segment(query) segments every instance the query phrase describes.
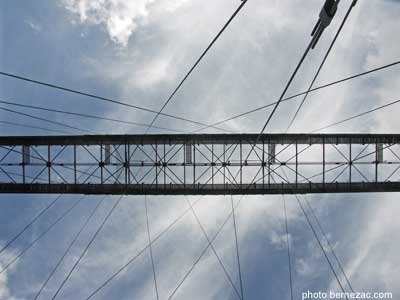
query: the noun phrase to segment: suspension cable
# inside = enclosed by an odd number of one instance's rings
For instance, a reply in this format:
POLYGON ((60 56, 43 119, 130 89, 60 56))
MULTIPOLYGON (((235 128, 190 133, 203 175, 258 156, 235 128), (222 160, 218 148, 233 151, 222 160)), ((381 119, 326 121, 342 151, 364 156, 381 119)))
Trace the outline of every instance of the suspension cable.
POLYGON ((306 93, 303 98, 294 115, 289 123, 287 127, 286 132, 288 132, 293 124, 306 100, 308 95, 321 71, 327 59, 343 28, 352 10, 357 2, 357 0, 353 0, 340 25, 322 61, 306 93))
POLYGON ((83 195, 80 199, 79 199, 70 207, 59 217, 53 222, 51 223, 49 227, 45 230, 26 247, 16 256, 0 271, 0 275, 1 274, 5 271, 19 259, 23 255, 30 249, 56 225, 67 215, 80 203, 84 197, 83 195))
POLYGON ((74 134, 71 132, 59 130, 56 130, 48 128, 40 127, 32 125, 28 125, 14 122, 10 121, 0 120, 0 123, 15 126, 27 128, 39 130, 52 132, 56 133, 69 134, 74 134))
POLYGON ((261 131, 255 143, 256 145, 261 136, 264 132, 272 118, 283 99, 286 93, 297 73, 308 54, 310 50, 312 45, 312 40, 307 47, 305 51, 295 69, 285 87, 279 99, 276 103, 268 117, 261 131))
MULTIPOLYGON (((46 107, 26 104, 8 101, 0 100, 0 103, 8 105, 27 108, 37 110, 53 112, 63 114, 77 116, 86 118, 102 120, 119 123, 138 126, 144 127, 148 127, 149 125, 150 124, 145 124, 129 121, 117 119, 106 117, 104 117, 82 113, 69 111, 58 109, 54 109, 46 107)), ((177 132, 183 133, 184 131, 169 128, 157 126, 152 126, 152 128, 164 130, 168 131, 177 132)))
MULTIPOLYGON (((196 266, 200 261, 210 247, 211 245, 220 233, 225 226, 228 221, 231 217, 232 216, 232 212, 230 212, 227 217, 212 238, 211 237, 210 243, 208 243, 194 263, 181 280, 178 285, 173 291, 168 298, 168 300, 172 299, 176 293, 189 276, 196 266)), ((236 205, 236 207, 240 204, 241 200, 240 199, 236 205)))
MULTIPOLYGON (((347 77, 313 88, 308 91, 304 91, 282 99, 282 102, 285 102, 306 94, 308 92, 310 93, 332 86, 364 76, 378 71, 384 70, 397 65, 400 64, 400 60, 392 63, 388 64, 363 72, 347 77)), ((248 115, 275 105, 278 102, 274 102, 267 104, 250 110, 233 116, 196 130, 193 132, 198 132, 210 128, 214 128, 214 127, 235 119, 243 117, 248 115)))
POLYGON ((233 282, 233 281, 226 269, 214 246, 200 221, 189 199, 187 199, 188 204, 191 210, 194 217, 207 241, 210 245, 211 250, 212 250, 216 257, 220 265, 228 280, 239 299, 242 299, 240 294, 233 282))
POLYGON ((61 257, 50 273, 46 280, 44 282, 41 287, 36 294, 33 300, 37 300, 41 293, 48 283, 57 270, 58 268, 64 260, 67 255, 80 236, 82 232, 83 232, 94 215, 97 211, 100 206, 103 202, 105 197, 103 197, 97 204, 81 227, 73 239, 70 243, 61 257))
POLYGON ((301 58, 283 90, 281 95, 279 99, 274 106, 273 109, 267 118, 265 123, 257 137, 251 147, 251 149, 247 155, 245 159, 246 160, 248 159, 264 132, 270 122, 278 107, 282 101, 287 91, 294 79, 296 75, 308 54, 312 46, 313 42, 312 40, 311 40, 303 54, 301 58))
POLYGON ((233 201, 233 197, 231 194, 231 201, 232 215, 234 231, 235 236, 236 252, 238 269, 240 285, 241 297, 242 300, 244 299, 244 295, 242 277, 241 268, 239 252, 238 240, 237 231, 236 221, 234 204, 233 201))
POLYGON ((0 254, 4 251, 16 240, 29 228, 49 209, 61 198, 63 194, 61 194, 58 196, 45 207, 20 231, 3 246, 0 250, 0 254))
POLYGON ((284 217, 285 223, 286 238, 287 248, 288 268, 289 278, 290 298, 292 300, 293 300, 293 288, 292 269, 291 254, 289 232, 288 221, 287 216, 286 199, 282 194, 283 202, 284 217))
MULTIPOLYGON (((106 280, 98 287, 93 291, 90 294, 85 300, 89 300, 90 299, 113 280, 123 271, 139 257, 140 257, 149 246, 148 245, 144 247, 137 253, 132 257, 106 280)), ((190 210, 190 208, 188 208, 181 214, 172 222, 161 232, 150 242, 153 244, 157 241, 165 234, 187 214, 190 210)), ((201 198, 201 197, 195 201, 194 205, 198 204, 201 198)))
POLYGON ((310 133, 313 133, 327 129, 338 125, 355 119, 360 117, 371 113, 396 104, 400 102, 400 100, 396 100, 396 101, 391 102, 374 108, 367 111, 363 112, 359 114, 354 115, 344 119, 325 126, 314 130, 310 133))
POLYGON ((72 129, 82 132, 90 133, 94 133, 93 132, 86 129, 79 128, 75 126, 70 125, 60 122, 55 121, 40 117, 34 115, 21 112, 10 109, 4 107, 0 107, 0 110, 2 110, 16 114, 21 115, 34 119, 49 123, 54 124, 60 126, 66 127, 72 129))
POLYGON ((83 257, 86 253, 91 245, 94 241, 103 227, 114 211, 120 202, 123 196, 123 195, 119 197, 119 198, 114 204, 109 212, 103 220, 102 222, 90 240, 73 266, 59 287, 56 291, 54 295, 50 300, 54 300, 57 296, 68 280, 80 262, 83 257))
POLYGON ((305 201, 314 218, 315 219, 317 224, 327 243, 327 244, 331 251, 348 285, 351 291, 354 293, 354 290, 346 273, 343 267, 343 266, 335 252, 334 248, 330 242, 328 236, 322 226, 320 221, 315 212, 315 211, 311 205, 311 204, 307 198, 305 198, 305 201))
MULTIPOLYGON (((164 113, 153 110, 135 105, 129 104, 128 102, 124 102, 117 100, 96 95, 76 90, 58 85, 53 84, 21 76, 14 74, 3 72, 0 71, 0 75, 20 80, 47 87, 60 90, 67 92, 76 94, 94 99, 101 101, 112 103, 127 107, 155 114, 157 114, 174 119, 202 126, 207 126, 209 125, 199 122, 182 117, 172 115, 164 113)), ((222 131, 229 132, 229 130, 224 129, 220 128, 216 128, 222 131)))
MULTIPOLYGON (((325 258, 340 288, 344 294, 346 293, 344 288, 333 266, 319 237, 317 234, 315 229, 309 217, 300 200, 297 195, 294 192, 293 196, 294 195, 296 199, 298 204, 301 209, 309 227, 313 234, 319 246, 322 251, 325 258)), ((282 169, 282 173, 283 172, 287 180, 288 178, 287 174, 284 169, 282 169)), ((346 294, 346 300, 349 300, 347 296, 346 294)))
MULTIPOLYGON (((344 287, 339 279, 338 275, 333 266, 329 258, 323 245, 316 232, 314 227, 311 222, 308 215, 301 202, 296 193, 294 195, 303 213, 312 232, 318 243, 318 244, 322 251, 324 256, 326 259, 331 270, 335 277, 338 284, 339 284, 340 288, 345 295, 346 293, 344 287)), ((346 298, 348 300, 348 298, 346 294, 346 298)))
POLYGON ((155 116, 151 122, 149 127, 147 128, 146 133, 147 133, 150 128, 155 122, 160 114, 162 113, 165 108, 175 95, 184 83, 200 62, 215 43, 226 29, 233 20, 241 10, 247 2, 247 0, 242 0, 242 2, 235 11, 222 28, 207 47, 189 70, 184 77, 171 94, 164 103, 160 110, 159 111, 155 116))
POLYGON ((157 300, 159 300, 159 296, 157 284, 156 274, 155 270, 153 254, 152 249, 150 232, 149 225, 148 209, 147 204, 147 195, 145 195, 144 201, 145 207, 146 221, 147 229, 149 252, 151 260, 152 269, 154 282, 156 296, 157 300))

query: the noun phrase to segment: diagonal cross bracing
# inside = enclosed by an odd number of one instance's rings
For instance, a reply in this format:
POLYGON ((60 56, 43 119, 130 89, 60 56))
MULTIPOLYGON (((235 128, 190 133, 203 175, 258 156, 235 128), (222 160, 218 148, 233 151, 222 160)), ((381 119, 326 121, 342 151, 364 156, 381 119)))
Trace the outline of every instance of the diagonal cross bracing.
POLYGON ((94 194, 154 194, 158 195, 199 194, 268 194, 374 192, 400 191, 400 172, 396 172, 400 165, 400 135, 394 134, 264 134, 258 139, 258 134, 163 134, 159 135, 93 135, 71 136, 20 136, 0 137, 0 193, 61 193, 94 194), (94 171, 86 172, 87 167, 92 167, 94 171), (289 177, 282 176, 285 171, 289 177))

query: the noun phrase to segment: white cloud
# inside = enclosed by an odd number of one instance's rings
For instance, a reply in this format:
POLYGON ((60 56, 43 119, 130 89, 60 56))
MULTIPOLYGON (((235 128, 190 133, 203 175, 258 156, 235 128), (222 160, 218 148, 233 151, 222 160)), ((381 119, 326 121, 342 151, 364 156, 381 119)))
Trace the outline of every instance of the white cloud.
MULTIPOLYGON (((9 271, 13 271, 16 267, 17 263, 13 265, 9 268, 9 269, 0 274, 0 299, 3 300, 24 300, 24 298, 17 298, 13 296, 9 286, 9 279, 8 277, 9 271)), ((6 266, 8 262, 12 260, 17 254, 15 251, 8 251, 8 250, 3 252, 0 258, 0 270, 2 270, 6 266)))
MULTIPOLYGON (((9 298, 10 293, 9 290, 7 283, 7 273, 5 272, 0 275, 0 299, 5 299, 9 298)), ((0 266, 2 268, 5 266, 1 265, 0 266)))
POLYGON ((81 23, 94 24, 100 24, 105 26, 110 37, 114 42, 123 46, 127 45, 130 37, 137 27, 147 19, 152 10, 152 4, 161 3, 163 9, 169 12, 174 11, 187 0, 171 0, 167 1, 147 0, 123 1, 125 0, 64 0, 65 7, 75 14, 78 15, 81 23))

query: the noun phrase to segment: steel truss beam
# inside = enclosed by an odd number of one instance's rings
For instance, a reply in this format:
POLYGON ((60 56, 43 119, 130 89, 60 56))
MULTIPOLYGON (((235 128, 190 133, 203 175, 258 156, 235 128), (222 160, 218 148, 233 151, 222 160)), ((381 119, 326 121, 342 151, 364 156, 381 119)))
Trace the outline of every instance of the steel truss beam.
POLYGON ((386 134, 265 134, 257 141, 257 134, 197 134, 193 135, 112 135, 0 137, 0 193, 57 193, 102 194, 154 194, 158 195, 199 194, 283 194, 306 193, 383 192, 400 190, 400 135, 386 134))

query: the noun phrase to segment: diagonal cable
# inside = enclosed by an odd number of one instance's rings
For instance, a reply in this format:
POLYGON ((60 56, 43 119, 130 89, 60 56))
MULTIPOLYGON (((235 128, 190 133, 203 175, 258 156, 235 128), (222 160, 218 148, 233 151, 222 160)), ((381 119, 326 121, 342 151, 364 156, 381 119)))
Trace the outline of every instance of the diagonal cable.
POLYGON ((68 134, 72 134, 74 133, 60 130, 56 130, 48 128, 41 127, 30 125, 23 124, 9 121, 1 120, 0 119, 0 123, 1 123, 9 125, 21 127, 33 129, 39 130, 52 132, 57 133, 68 134))
MULTIPOLYGON (((346 296, 346 300, 349 300, 345 290, 339 278, 337 273, 333 267, 333 266, 319 237, 317 234, 315 229, 312 223, 297 194, 293 193, 296 199, 298 204, 301 209, 310 228, 324 256, 340 288, 345 295, 346 296)), ((284 169, 282 169, 283 173, 288 180, 288 177, 284 169)))
POLYGON ((151 126, 154 124, 158 117, 169 103, 184 83, 200 62, 215 43, 222 34, 237 15, 247 2, 249 0, 242 0, 242 2, 235 11, 222 28, 207 47, 189 70, 184 77, 171 94, 164 103, 163 105, 150 124, 151 125, 147 128, 146 133, 147 133, 151 126))
POLYGON ((256 146, 264 132, 270 122, 278 107, 282 101, 287 91, 294 79, 304 61, 308 54, 311 48, 313 41, 311 40, 303 54, 300 60, 296 66, 284 88, 281 95, 279 99, 274 106, 271 112, 268 116, 260 132, 251 147, 251 149, 247 155, 245 159, 246 160, 247 160, 256 146))
MULTIPOLYGON (((395 62, 388 64, 363 72, 347 77, 313 88, 308 91, 304 91, 282 99, 282 102, 285 102, 306 94, 307 92, 309 93, 313 92, 332 86, 348 81, 364 76, 371 74, 375 72, 383 70, 399 65, 400 61, 395 61, 395 62)), ((207 126, 201 128, 194 131, 194 132, 198 132, 209 128, 213 128, 224 123, 249 115, 272 106, 278 102, 273 102, 268 104, 267 104, 247 111, 230 117, 207 126)))
MULTIPOLYGON (((38 85, 44 86, 55 89, 87 97, 98 100, 115 104, 155 114, 158 114, 167 117, 194 124, 202 126, 209 126, 203 123, 192 120, 182 117, 172 115, 160 112, 143 107, 142 107, 117 100, 96 95, 57 85, 41 81, 36 80, 31 78, 20 76, 18 75, 0 71, 0 75, 32 83, 38 85)), ((223 131, 228 132, 230 131, 220 128, 216 129, 223 131)))
POLYGON ((289 123, 288 128, 287 126, 286 132, 288 132, 293 124, 306 100, 308 95, 321 71, 327 59, 343 28, 352 10, 356 4, 358 0, 353 0, 348 10, 345 15, 344 19, 342 20, 341 24, 334 37, 318 69, 306 93, 303 98, 294 115, 289 123))
MULTIPOLYGON (((90 299, 106 286, 113 280, 132 263, 148 248, 148 245, 143 248, 135 255, 132 257, 106 280, 97 288, 92 292, 83 300, 88 300, 90 299)), ((158 240, 165 234, 187 214, 192 209, 188 208, 180 215, 161 232, 152 240, 152 245, 158 240)), ((212 242, 218 236, 228 221, 232 214, 229 214, 223 224, 221 225, 216 234, 212 239, 212 242)), ((194 206, 198 204, 202 197, 198 198, 192 206, 194 206)), ((240 200, 239 200, 235 207, 238 207, 240 200)), ((207 248, 204 252, 208 249, 208 245, 207 248)), ((203 252, 202 256, 205 254, 203 252)))
POLYGON ((54 124, 60 126, 66 127, 72 129, 83 132, 85 132, 94 133, 90 131, 85 129, 80 128, 70 125, 64 123, 51 120, 33 115, 17 111, 9 109, 4 107, 0 107, 0 111, 1 110, 9 112, 16 114, 21 115, 34 119, 49 123, 54 124))
POLYGON ((120 202, 123 196, 120 196, 119 198, 114 204, 109 212, 103 220, 102 222, 90 240, 73 266, 59 287, 56 291, 54 295, 50 300, 54 300, 57 296, 68 280, 78 265, 85 254, 100 232, 103 227, 110 217, 120 202))
MULTIPOLYGON (((346 293, 344 287, 340 281, 337 273, 333 267, 333 266, 329 258, 323 245, 316 232, 314 227, 311 222, 308 215, 301 202, 296 193, 294 195, 303 213, 312 232, 318 243, 319 247, 320 247, 327 262, 335 277, 338 284, 339 284, 340 288, 345 295, 346 293)), ((346 298, 348 300, 348 298, 346 294, 346 298)))
MULTIPOLYGON (((58 196, 45 207, 31 220, 28 224, 11 239, 0 249, 0 254, 4 251, 17 239, 30 227, 49 209, 64 195, 62 194, 61 194, 58 196)), ((89 170, 92 168, 90 167, 88 170, 89 170)), ((79 176, 79 177, 80 178, 82 175, 79 176)))
POLYGON ((233 201, 233 197, 231 194, 231 203, 232 213, 233 223, 235 238, 236 249, 237 261, 239 277, 240 284, 241 298, 243 300, 244 298, 243 284, 242 279, 241 266, 240 262, 239 249, 237 232, 236 219, 235 214, 235 210, 233 201))
MULTIPOLYGON (((30 105, 26 104, 8 101, 0 100, 0 103, 8 105, 27 108, 37 110, 52 112, 69 115, 77 116, 86 118, 103 120, 113 122, 131 125, 139 126, 144 127, 148 127, 149 125, 150 124, 145 124, 129 121, 117 119, 106 117, 104 117, 82 113, 69 111, 58 109, 54 109, 46 107, 30 105)), ((177 132, 183 133, 183 131, 169 128, 156 126, 152 126, 152 128, 164 130, 168 131, 177 132)))
POLYGON ((67 255, 80 236, 82 232, 83 232, 94 215, 97 211, 100 206, 103 202, 105 197, 103 197, 97 204, 86 220, 81 227, 73 239, 68 246, 58 262, 57 263, 47 278, 42 285, 33 299, 33 300, 37 300, 41 293, 57 270, 58 268, 64 260, 67 255))
POLYGON ((312 45, 312 40, 307 47, 300 60, 291 76, 284 89, 279 99, 276 103, 268 117, 255 143, 256 144, 259 139, 264 132, 270 122, 278 107, 282 101, 287 91, 295 77, 297 73, 308 54, 310 50, 312 45))
MULTIPOLYGON (((240 118, 258 111, 259 111, 274 105, 278 102, 274 102, 253 109, 209 125, 199 122, 183 118, 162 113, 159 114, 161 115, 190 123, 198 125, 203 126, 203 127, 193 132, 201 131, 208 128, 213 128, 218 130, 227 132, 231 132, 230 130, 224 129, 216 126, 238 118, 240 118)), ((308 92, 312 92, 329 87, 335 85, 370 74, 393 67, 400 64, 400 61, 395 61, 395 62, 388 64, 363 72, 328 83, 317 87, 312 89, 308 92)), ((38 81, 28 78, 4 72, 0 72, 0 75, 11 77, 17 79, 26 81, 37 84, 59 89, 89 97, 100 100, 106 101, 107 98, 70 89, 59 86, 57 86, 47 83, 38 81)), ((286 98, 282 99, 282 102, 291 100, 295 98, 306 94, 306 91, 290 96, 286 98)), ((158 112, 142 108, 143 110, 155 113, 158 112)), ((113 99, 107 99, 111 101, 113 99)), ((169 130, 166 127, 165 130, 169 130)), ((139 107, 134 107, 139 109, 139 107)), ((145 126, 149 125, 144 124, 145 126)))
POLYGON ((78 200, 59 217, 52 223, 51 223, 49 227, 44 231, 36 238, 26 247, 15 257, 0 271, 0 275, 1 274, 5 271, 13 264, 30 249, 43 237, 56 225, 73 209, 80 203, 84 197, 83 195, 79 200, 78 200))
POLYGON ((327 235, 321 224, 321 223, 314 210, 307 198, 305 198, 305 201, 314 218, 315 219, 317 224, 327 243, 327 244, 331 251, 346 281, 351 291, 354 293, 354 290, 346 273, 337 255, 336 254, 334 249, 332 245, 329 240, 327 235))
MULTIPOLYGON (((141 107, 136 106, 132 106, 126 103, 96 95, 87 93, 56 85, 13 74, 8 73, 4 72, 0 72, 0 76, 1 75, 9 77, 16 79, 25 81, 44 86, 61 90, 68 92, 73 93, 103 101, 114 102, 121 105, 130 106, 137 109, 149 112, 156 114, 158 112, 152 110, 141 107)), ((269 104, 261 106, 237 115, 231 117, 217 122, 210 125, 180 117, 166 114, 161 112, 160 115, 183 121, 194 124, 203 126, 203 127, 193 132, 201 131, 208 128, 213 128, 221 131, 230 132, 230 130, 223 129, 216 126, 227 122, 253 113, 263 109, 267 108, 276 104, 278 102, 274 102, 269 104)), ((395 62, 388 64, 363 72, 326 84, 314 88, 309 91, 305 91, 291 96, 286 98, 282 99, 282 102, 287 101, 306 94, 308 92, 313 92, 322 89, 345 82, 363 76, 379 71, 398 65, 400 61, 395 61, 395 62)))
MULTIPOLYGON (((143 248, 135 255, 132 257, 106 280, 97 288, 92 292, 90 294, 85 300, 89 300, 90 299, 113 280, 123 271, 139 257, 140 257, 149 246, 148 245, 143 248)), ((188 208, 181 214, 172 222, 161 232, 151 241, 151 244, 153 244, 157 241, 165 234, 176 224, 190 211, 190 208, 188 208)), ((201 197, 197 199, 193 205, 195 205, 200 202, 201 197)))
POLYGON ((62 197, 62 194, 61 194, 58 196, 45 207, 20 231, 3 246, 0 250, 0 254, 4 251, 16 240, 30 227, 49 209, 62 197))
POLYGON ((292 300, 293 300, 293 288, 292 269, 291 254, 289 234, 289 233, 288 221, 287 216, 286 199, 282 194, 283 202, 284 217, 285 223, 286 238, 287 248, 288 266, 289 278, 290 298, 292 300))
POLYGON ((310 132, 313 133, 327 129, 341 124, 355 119, 360 117, 371 113, 377 111, 391 106, 399 103, 400 101, 400 100, 396 100, 396 101, 391 102, 374 108, 366 111, 349 117, 344 119, 330 124, 312 131, 310 132))
POLYGON ((187 199, 188 205, 189 205, 193 215, 195 218, 204 236, 209 244, 211 249, 215 255, 222 269, 230 283, 235 292, 239 299, 242 299, 232 279, 227 271, 212 242, 209 237, 199 219, 189 199, 187 199))
MULTIPOLYGON (((225 226, 228 221, 231 217, 232 216, 232 212, 230 212, 227 217, 214 235, 210 240, 210 241, 207 245, 203 250, 199 257, 196 260, 181 280, 178 285, 173 291, 168 298, 168 300, 172 299, 176 293, 189 276, 196 266, 200 261, 203 257, 214 241, 220 233, 225 226)), ((236 205, 236 207, 240 204, 241 200, 239 200, 236 205)))
POLYGON ((157 284, 156 274, 155 270, 153 254, 152 249, 150 232, 149 225, 148 209, 147 204, 147 195, 145 195, 144 203, 145 205, 146 220, 147 230, 149 251, 151 260, 152 269, 154 281, 154 283, 156 295, 157 300, 159 300, 159 296, 157 284))

